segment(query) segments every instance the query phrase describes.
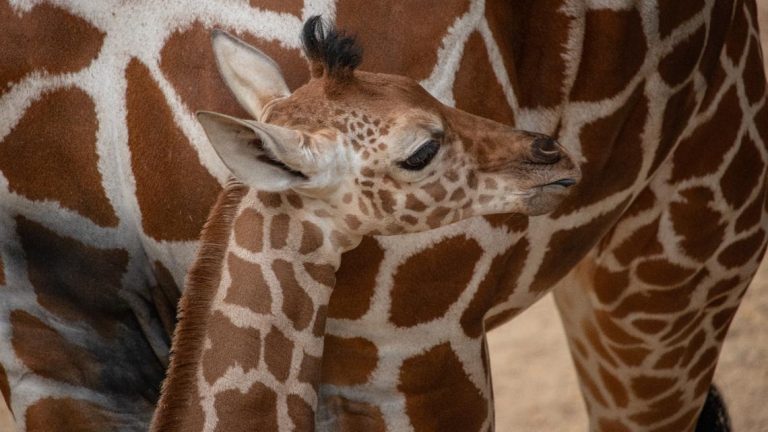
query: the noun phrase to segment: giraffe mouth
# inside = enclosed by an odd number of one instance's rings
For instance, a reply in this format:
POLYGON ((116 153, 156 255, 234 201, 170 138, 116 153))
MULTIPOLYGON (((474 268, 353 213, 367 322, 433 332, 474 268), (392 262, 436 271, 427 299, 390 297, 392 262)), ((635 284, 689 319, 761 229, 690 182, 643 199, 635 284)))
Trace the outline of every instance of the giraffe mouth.
POLYGON ((564 178, 556 181, 552 182, 542 185, 543 186, 559 186, 564 188, 568 188, 576 184, 577 184, 577 180, 572 178, 564 178))

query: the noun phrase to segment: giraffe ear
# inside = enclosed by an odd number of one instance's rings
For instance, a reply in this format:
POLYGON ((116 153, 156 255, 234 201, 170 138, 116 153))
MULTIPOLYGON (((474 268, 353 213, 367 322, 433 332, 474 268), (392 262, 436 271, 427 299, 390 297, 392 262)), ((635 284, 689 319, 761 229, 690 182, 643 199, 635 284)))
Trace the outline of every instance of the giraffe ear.
POLYGON ((211 112, 198 112, 197 117, 204 129, 212 145, 224 163, 239 180, 248 185, 260 190, 277 192, 310 184, 311 180, 304 170, 315 171, 314 160, 309 151, 303 151, 305 136, 294 130, 260 122, 239 119, 225 115, 211 112))
POLYGON ((290 91, 277 64, 268 56, 254 47, 222 30, 217 29, 212 32, 212 45, 218 68, 223 79, 240 104, 253 118, 258 119, 266 103, 273 99, 290 95, 290 91))

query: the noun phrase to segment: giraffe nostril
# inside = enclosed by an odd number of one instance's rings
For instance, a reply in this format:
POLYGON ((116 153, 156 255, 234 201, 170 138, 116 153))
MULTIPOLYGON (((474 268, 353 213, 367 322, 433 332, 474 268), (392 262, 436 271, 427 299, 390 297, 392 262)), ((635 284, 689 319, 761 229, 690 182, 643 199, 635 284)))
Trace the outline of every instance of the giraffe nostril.
POLYGON ((555 140, 550 137, 537 137, 532 144, 531 157, 533 163, 552 164, 557 163, 561 158, 562 156, 555 140))

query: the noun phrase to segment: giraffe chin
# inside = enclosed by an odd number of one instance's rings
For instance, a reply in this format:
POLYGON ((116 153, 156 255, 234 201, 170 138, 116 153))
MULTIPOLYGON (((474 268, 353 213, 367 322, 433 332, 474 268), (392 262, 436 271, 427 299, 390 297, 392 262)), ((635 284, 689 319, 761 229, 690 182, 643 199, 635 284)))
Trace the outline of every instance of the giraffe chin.
POLYGON ((527 208, 526 215, 531 216, 540 216, 551 212, 558 208, 561 203, 572 193, 572 186, 577 184, 577 180, 569 178, 538 186, 531 190, 531 195, 524 201, 527 208))

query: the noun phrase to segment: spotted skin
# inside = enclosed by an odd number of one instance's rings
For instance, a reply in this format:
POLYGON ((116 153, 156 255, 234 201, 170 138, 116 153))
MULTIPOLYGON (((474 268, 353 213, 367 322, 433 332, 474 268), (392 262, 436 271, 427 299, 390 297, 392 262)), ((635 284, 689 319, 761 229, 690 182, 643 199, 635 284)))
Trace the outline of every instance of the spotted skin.
MULTIPOLYGON (((381 353, 370 339, 325 336, 329 299, 336 285, 335 277, 344 253, 357 247, 366 235, 422 232, 474 216, 503 213, 540 214, 554 210, 567 194, 568 186, 549 184, 556 179, 577 183, 581 175, 570 155, 549 137, 521 131, 442 105, 411 80, 399 76, 347 70, 340 77, 328 63, 318 63, 307 48, 313 78, 291 94, 271 94, 259 80, 243 90, 241 79, 226 82, 245 107, 262 106, 257 121, 246 122, 216 113, 199 113, 199 118, 218 153, 240 181, 230 184, 220 196, 202 234, 201 247, 180 303, 180 320, 174 335, 173 356, 150 430, 159 431, 217 431, 256 427, 263 431, 315 430, 317 408, 335 409, 339 418, 323 419, 319 427, 332 429, 384 424, 375 406, 339 398, 321 402, 318 391, 321 381, 349 387, 367 383, 381 353), (435 155, 418 170, 405 163, 431 145, 435 155), (345 351, 350 355, 332 362, 324 361, 324 352, 345 351), (364 410, 371 418, 342 418, 348 410, 364 410), (285 150, 293 145, 302 151, 298 156, 285 150), (243 157, 244 151, 258 152, 243 157)), ((405 327, 439 316, 458 298, 468 280, 457 273, 450 294, 441 296, 441 308, 423 308, 434 296, 418 299, 418 291, 403 294, 411 301, 392 320, 405 327)), ((265 66, 252 48, 224 33, 215 33, 212 42, 225 79, 231 66, 253 63, 245 72, 265 66)), ((453 351, 445 344, 403 370, 401 392, 421 391, 424 369, 453 351)), ((442 383, 446 377, 460 395, 469 391, 474 406, 484 403, 462 371, 459 358, 452 356, 449 377, 433 372, 432 380, 442 383)), ((408 411, 432 411, 453 398, 446 392, 437 399, 415 404, 408 411)), ((443 430, 460 417, 453 415, 426 424, 443 430)), ((303 37, 321 32, 314 17, 306 22, 303 37)), ((481 255, 481 248, 472 240, 465 248, 481 255)), ((477 419, 470 419, 469 429, 481 426, 477 419)), ((415 262, 411 273, 418 273, 422 264, 415 262)))
MULTIPOLYGON (((430 11, 397 6, 381 11, 350 0, 308 2, 164 5, 137 3, 102 8, 92 2, 56 3, 18 1, 0 4, 0 50, 7 61, 0 68, 0 138, 3 148, 31 148, 0 156, 3 175, 0 233, 3 289, 0 305, 0 386, 21 431, 48 426, 48 419, 65 417, 78 424, 51 426, 63 430, 146 430, 155 396, 141 393, 159 386, 170 338, 158 311, 173 302, 195 253, 197 233, 226 178, 226 171, 209 149, 191 112, 205 108, 243 115, 217 76, 207 43, 171 44, 219 26, 241 35, 275 58, 293 89, 307 74, 296 40, 302 19, 319 12, 363 36, 370 68, 415 77, 441 101, 525 129, 551 134, 580 157, 585 181, 560 210, 545 217, 476 218, 423 234, 371 238, 343 256, 335 292, 328 305, 327 335, 359 344, 335 343, 322 357, 328 371, 369 342, 383 355, 348 376, 368 378, 365 384, 326 383, 320 386, 321 414, 337 427, 428 431, 430 404, 407 386, 400 389, 404 367, 412 371, 438 356, 450 379, 429 379, 429 390, 468 388, 462 374, 483 400, 457 407, 466 422, 486 431, 492 424, 492 398, 483 332, 515 316, 554 287, 590 415, 590 431, 692 430, 729 322, 764 250, 767 119, 754 1, 577 2, 572 0, 449 2, 437 14, 450 20, 419 20, 430 11), (84 264, 109 262, 115 250, 125 251, 127 263, 117 271, 120 295, 110 302, 134 313, 116 324, 117 333, 102 335, 93 322, 64 320, 38 300, 17 224, 20 217, 50 234, 53 244, 76 242, 92 253, 84 264), (64 376, 46 378, 34 373, 11 343, 15 329, 10 325, 13 313, 59 334, 55 339, 100 364, 141 364, 102 375, 95 390, 85 377, 75 386, 64 376), (457 276, 469 280, 458 298, 445 310, 456 289, 435 300, 444 316, 409 326, 395 325, 392 304, 409 304, 407 296, 448 287, 457 276), (33 151, 81 135, 75 163, 48 168, 63 157, 33 151), (185 156, 159 160, 154 148, 135 140, 148 130, 162 131, 163 141, 185 156), (41 118, 72 133, 29 139, 41 118), (125 111, 162 105, 155 117, 127 124, 125 111), (475 242, 482 251, 473 263, 460 258, 455 248, 475 242), (428 255, 429 277, 409 278, 408 261, 423 262, 428 255), (126 103, 128 94, 146 92, 154 104, 126 103), (54 186, 39 179, 68 169, 54 186), (60 110, 41 102, 57 98, 72 109, 60 110), (157 170, 132 166, 154 156, 157 170), (94 104, 76 104, 81 89, 94 104), (95 169, 80 166, 94 152, 95 169), (163 196, 138 200, 138 190, 163 196), (180 208, 150 208, 168 202, 180 208), (134 346, 130 355, 118 346, 134 346)), ((67 256, 69 252, 51 247, 47 254, 67 256)))

